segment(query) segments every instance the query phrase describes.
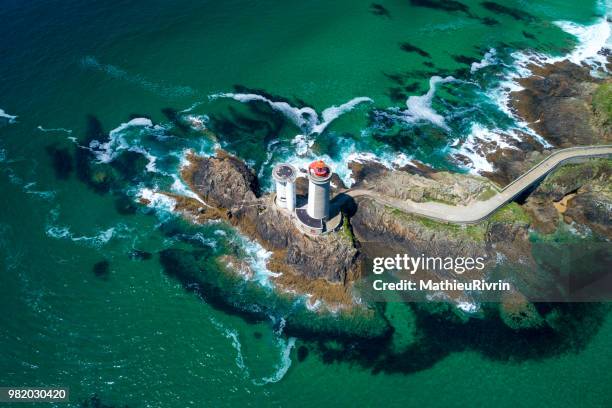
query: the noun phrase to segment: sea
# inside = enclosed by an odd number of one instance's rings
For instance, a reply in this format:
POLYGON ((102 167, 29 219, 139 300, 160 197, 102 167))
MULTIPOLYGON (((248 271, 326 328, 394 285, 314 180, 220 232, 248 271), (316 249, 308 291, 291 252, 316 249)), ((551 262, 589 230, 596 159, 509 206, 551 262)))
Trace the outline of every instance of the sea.
POLYGON ((576 306, 580 322, 561 322, 579 331, 561 342, 535 331, 507 336, 472 305, 461 313, 462 324, 446 324, 436 313, 398 302, 382 313, 393 331, 393 343, 373 342, 355 348, 341 339, 287 333, 286 324, 296 312, 316 322, 318 312, 305 296, 276 309, 274 286, 265 263, 271 253, 221 221, 193 226, 173 213, 174 202, 159 191, 194 196, 179 176, 187 152, 210 156, 220 147, 246 161, 259 176, 264 191, 272 189, 270 170, 282 160, 301 166, 323 157, 349 186, 354 182, 347 162, 372 159, 392 169, 419 161, 437 169, 477 174, 495 169, 478 148, 484 143, 506 145, 503 135, 519 138, 527 132, 544 146, 548 143, 514 115, 507 105, 510 92, 521 88, 516 80, 529 74, 528 64, 569 60, 590 65, 594 75, 605 75, 605 53, 611 46, 611 3, 599 0, 463 0, 289 1, 29 0, 0 0, 0 386, 70 388, 70 403, 41 403, 37 406, 112 407, 372 406, 474 407, 612 407, 612 316, 604 305, 576 306), (168 263, 168 254, 197 258, 205 288, 194 288, 168 263), (229 255, 255 272, 242 282, 219 283, 220 261, 229 255), (238 308, 223 305, 223 297, 234 289, 242 300, 238 308), (419 345, 395 353, 402 343, 419 345))

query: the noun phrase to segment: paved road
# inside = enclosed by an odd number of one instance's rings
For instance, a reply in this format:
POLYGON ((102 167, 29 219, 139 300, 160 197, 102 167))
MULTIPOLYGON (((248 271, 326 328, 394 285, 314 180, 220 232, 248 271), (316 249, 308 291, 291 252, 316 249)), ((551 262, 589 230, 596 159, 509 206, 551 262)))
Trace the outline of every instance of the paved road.
POLYGON ((483 221, 501 207, 515 198, 528 188, 559 166, 574 159, 612 156, 612 145, 576 147, 558 150, 536 165, 524 174, 508 185, 496 195, 487 200, 471 202, 468 206, 454 206, 436 202, 424 202, 420 203, 409 200, 405 200, 384 196, 377 192, 365 189, 349 189, 344 193, 352 197, 367 196, 381 203, 398 209, 408 213, 413 213, 439 221, 463 224, 473 224, 483 221))

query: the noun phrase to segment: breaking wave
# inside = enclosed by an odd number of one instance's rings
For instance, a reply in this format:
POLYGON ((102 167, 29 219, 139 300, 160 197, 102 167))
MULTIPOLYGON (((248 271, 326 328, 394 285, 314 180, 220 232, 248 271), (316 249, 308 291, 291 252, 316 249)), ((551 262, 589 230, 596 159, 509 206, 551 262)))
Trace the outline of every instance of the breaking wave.
POLYGON ((450 129, 447 125, 444 117, 436 112, 432 106, 432 101, 438 84, 446 83, 455 81, 455 78, 451 76, 444 78, 437 76, 432 76, 429 81, 429 89, 426 94, 419 96, 410 96, 406 102, 407 109, 402 112, 404 122, 413 123, 428 121, 441 128, 450 131, 450 129))
MULTIPOLYGON (((481 123, 473 123, 467 136, 457 152, 466 157, 473 163, 469 167, 471 172, 492 171, 495 165, 487 161, 485 152, 481 146, 492 143, 499 148, 511 148, 504 140, 501 134, 519 139, 514 130, 529 134, 544 147, 552 147, 549 143, 532 129, 510 109, 510 94, 523 89, 518 80, 533 75, 528 67, 532 64, 541 66, 567 60, 578 65, 586 64, 592 67, 592 75, 596 75, 600 72, 608 72, 607 65, 607 56, 611 47, 612 32, 608 18, 610 13, 608 8, 606 15, 598 19, 594 24, 584 25, 568 21, 558 21, 554 23, 565 32, 574 36, 577 40, 577 44, 568 54, 560 56, 553 56, 531 51, 516 51, 510 54, 512 65, 508 66, 497 60, 498 52, 494 49, 489 50, 480 62, 473 63, 471 67, 472 74, 487 66, 498 64, 505 70, 505 79, 489 89, 485 90, 486 96, 504 113, 513 120, 514 126, 509 129, 491 129, 481 123)), ((606 7, 607 3, 601 1, 600 6, 606 7)))
POLYGON ((478 62, 473 62, 471 66, 470 71, 472 74, 481 69, 494 64, 496 63, 496 60, 497 52, 495 48, 491 48, 488 52, 486 52, 482 60, 478 62))
POLYGON ((44 128, 44 127, 40 125, 36 128, 39 130, 43 132, 64 132, 70 134, 72 134, 72 130, 71 129, 61 128, 44 128))
POLYGON ((0 109, 0 118, 3 118, 7 120, 9 124, 17 123, 16 122, 16 120, 18 116, 9 114, 2 109, 0 109))
POLYGON ((114 237, 121 235, 126 232, 127 228, 124 224, 119 224, 118 226, 109 228, 101 231, 97 234, 92 236, 78 235, 71 232, 70 228, 66 226, 48 226, 46 230, 46 235, 52 238, 59 239, 68 239, 74 242, 81 242, 89 246, 98 248, 106 244, 114 237))
POLYGON ((374 102, 369 97, 356 97, 345 103, 338 106, 332 106, 323 110, 320 118, 316 111, 310 107, 297 108, 284 101, 273 101, 263 96, 256 94, 219 93, 210 96, 211 99, 224 98, 230 98, 243 103, 254 101, 266 102, 271 108, 280 112, 307 135, 320 134, 336 119, 343 114, 350 111, 360 104, 366 102, 374 102))

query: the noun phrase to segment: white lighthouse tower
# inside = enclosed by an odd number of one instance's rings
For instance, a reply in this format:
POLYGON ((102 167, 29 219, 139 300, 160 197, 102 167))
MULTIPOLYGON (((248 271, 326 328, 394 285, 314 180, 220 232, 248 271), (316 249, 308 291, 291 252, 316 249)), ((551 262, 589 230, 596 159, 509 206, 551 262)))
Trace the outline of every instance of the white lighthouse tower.
POLYGON ((319 160, 311 163, 308 169, 309 181, 309 185, 307 211, 308 216, 314 219, 326 221, 329 217, 330 209, 330 181, 332 173, 329 167, 321 160, 319 160))
POLYGON ((276 185, 276 204, 281 208, 286 208, 289 212, 294 213, 296 199, 295 186, 295 182, 297 174, 296 168, 289 164, 283 163, 276 166, 273 170, 273 175, 276 185))

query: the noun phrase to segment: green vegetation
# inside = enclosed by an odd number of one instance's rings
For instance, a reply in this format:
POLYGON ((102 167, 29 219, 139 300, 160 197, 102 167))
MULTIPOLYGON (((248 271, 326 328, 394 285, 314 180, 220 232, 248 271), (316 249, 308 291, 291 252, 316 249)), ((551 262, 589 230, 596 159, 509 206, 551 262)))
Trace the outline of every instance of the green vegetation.
POLYGON ((592 180, 599 177, 603 174, 609 174, 612 170, 612 161, 609 159, 602 159, 593 159, 589 160, 584 163, 572 164, 568 164, 564 165, 548 175, 541 185, 542 188, 554 187, 556 185, 565 185, 569 186, 576 185, 577 188, 586 181, 592 180))
POLYGON ((349 222, 349 217, 345 214, 343 212, 342 217, 343 217, 342 226, 341 230, 339 231, 339 235, 343 238, 348 240, 349 241, 354 244, 355 240, 355 237, 349 222))
POLYGON ((524 223, 530 223, 530 219, 528 215, 518 203, 512 202, 501 208, 492 215, 489 220, 490 222, 509 223, 519 222, 524 223))
POLYGON ((612 83, 605 83, 600 86, 593 95, 592 104, 596 114, 597 114, 602 125, 607 126, 612 125, 612 83))
POLYGON ((493 188, 489 186, 488 188, 481 193, 480 194, 477 198, 477 200, 481 201, 485 201, 491 198, 497 194, 497 191, 493 188))
POLYGON ((393 215, 406 221, 413 223, 417 223, 428 229, 446 232, 452 237, 465 237, 477 241, 484 241, 486 229, 485 223, 483 223, 472 225, 460 225, 436 221, 428 218, 405 213, 401 210, 390 207, 386 207, 393 215))

